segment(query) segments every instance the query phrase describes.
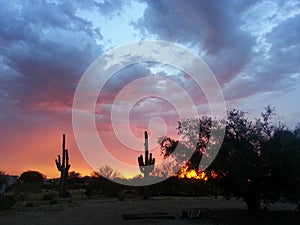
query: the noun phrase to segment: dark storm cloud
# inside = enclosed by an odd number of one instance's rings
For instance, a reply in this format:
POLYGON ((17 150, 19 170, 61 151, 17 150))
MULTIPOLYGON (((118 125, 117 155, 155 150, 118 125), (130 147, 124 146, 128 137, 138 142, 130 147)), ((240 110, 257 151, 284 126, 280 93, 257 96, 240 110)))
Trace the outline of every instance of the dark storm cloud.
POLYGON ((144 18, 140 20, 137 24, 144 34, 156 34, 161 38, 170 41, 186 44, 198 48, 200 54, 205 53, 204 59, 216 74, 222 83, 230 81, 235 75, 241 71, 244 65, 248 63, 251 58, 252 48, 255 42, 254 38, 248 33, 240 29, 241 22, 239 18, 240 13, 252 5, 229 3, 224 3, 224 1, 189 1, 189 2, 177 0, 177 1, 166 1, 147 1, 148 7, 145 11, 144 18))
MULTIPOLYGON (((70 108, 76 85, 84 71, 91 62, 102 53, 104 47, 100 45, 102 37, 101 28, 93 27, 92 22, 78 15, 78 11, 97 12, 106 17, 113 17, 124 11, 124 5, 120 0, 114 1, 62 1, 58 3, 42 0, 34 1, 0 1, 0 103, 6 105, 7 109, 5 113, 9 113, 8 106, 17 105, 25 111, 33 111, 40 107, 57 108, 70 108)), ((189 1, 173 0, 175 1, 162 0, 160 1, 146 1, 147 5, 144 15, 135 25, 147 38, 149 34, 155 35, 160 39, 184 44, 197 50, 216 75, 225 92, 227 99, 246 97, 261 92, 290 87, 297 81, 295 74, 299 73, 299 15, 289 19, 275 26, 271 32, 265 36, 265 42, 271 46, 267 51, 262 53, 260 43, 257 37, 247 29, 247 12, 262 3, 258 1, 230 1, 226 3, 222 1, 189 1)), ((135 66, 130 68, 126 68, 111 79, 103 91, 103 100, 112 101, 114 97, 123 86, 139 77, 152 74, 141 66, 135 66)), ((198 87, 186 76, 174 74, 170 78, 178 83, 192 95, 199 95, 198 87)), ((275 2, 277 6, 284 8, 285 1, 275 2)), ((204 102, 202 96, 197 102, 204 102)), ((254 15, 259 18, 260 14, 255 12, 254 15)))
POLYGON ((145 36, 151 34, 168 41, 180 43, 197 49, 204 60, 213 71, 221 85, 223 86, 226 99, 237 99, 268 91, 288 89, 298 82, 299 84, 299 78, 294 74, 299 74, 299 56, 300 52, 299 45, 300 36, 299 19, 299 13, 294 17, 282 18, 291 12, 291 9, 299 8, 299 4, 292 1, 275 1, 272 3, 277 9, 277 14, 266 17, 268 9, 266 7, 263 12, 259 10, 255 11, 255 7, 259 5, 260 7, 265 3, 260 1, 200 1, 190 1, 188 2, 180 0, 170 1, 165 0, 163 1, 146 1, 148 6, 144 13, 144 17, 135 24, 145 36), (263 16, 267 19, 261 24, 267 27, 258 27, 261 31, 266 32, 266 35, 260 36, 251 28, 246 15, 250 10, 254 11, 252 19, 258 19, 263 16), (273 22, 277 23, 270 33, 264 30, 273 22), (272 47, 266 51, 266 45, 272 47))
MULTIPOLYGON (((55 107, 69 107, 72 103, 72 97, 77 83, 84 71, 92 61, 102 53, 102 46, 97 43, 102 37, 98 29, 93 28, 91 22, 84 19, 77 15, 79 2, 65 1, 54 3, 43 0, 37 0, 35 1, 0 1, 0 65, 0 80, 1 84, 0 100, 8 105, 16 104, 24 111, 34 111, 37 107, 41 107, 47 105, 51 108, 51 104, 55 107)), ((90 1, 85 6, 93 7, 97 10, 107 11, 106 14, 114 12, 110 2, 97 3, 90 1)), ((120 2, 116 2, 115 12, 119 10, 121 6, 120 2)), ((1 113, 8 113, 9 107, 7 106, 6 111, 1 113)))
POLYGON ((267 53, 267 56, 262 56, 260 52, 255 54, 251 63, 243 71, 247 78, 235 80, 225 91, 229 99, 230 98, 235 98, 246 97, 258 93, 273 91, 285 92, 290 90, 300 83, 300 69, 299 65, 300 59, 300 15, 297 15, 286 20, 275 27, 272 30, 266 37, 266 43, 271 46, 267 53), (239 91, 243 89, 243 92, 239 91))
POLYGON ((299 73, 300 51, 300 14, 287 20, 282 23, 278 26, 273 29, 271 33, 267 36, 267 40, 272 44, 270 51, 271 61, 273 61, 273 64, 276 65, 280 73, 284 73, 288 74, 299 73))

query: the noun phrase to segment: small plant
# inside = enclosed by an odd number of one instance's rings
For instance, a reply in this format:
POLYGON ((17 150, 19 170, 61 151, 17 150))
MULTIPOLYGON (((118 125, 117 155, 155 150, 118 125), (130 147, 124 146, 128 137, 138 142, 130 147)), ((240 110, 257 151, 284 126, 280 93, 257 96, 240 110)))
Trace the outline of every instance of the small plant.
POLYGON ((42 185, 39 183, 19 183, 21 182, 17 183, 15 190, 18 193, 40 193, 42 190, 42 185))
POLYGON ((57 199, 53 199, 49 201, 49 204, 53 205, 58 204, 58 200, 57 199))
POLYGON ((25 207, 34 207, 35 205, 35 203, 33 202, 26 202, 25 207))
POLYGON ((85 195, 89 200, 93 195, 97 194, 95 192, 91 187, 87 187, 84 194, 85 194, 85 195))
POLYGON ((43 195, 42 198, 44 201, 50 201, 56 198, 56 194, 54 193, 47 193, 43 195))

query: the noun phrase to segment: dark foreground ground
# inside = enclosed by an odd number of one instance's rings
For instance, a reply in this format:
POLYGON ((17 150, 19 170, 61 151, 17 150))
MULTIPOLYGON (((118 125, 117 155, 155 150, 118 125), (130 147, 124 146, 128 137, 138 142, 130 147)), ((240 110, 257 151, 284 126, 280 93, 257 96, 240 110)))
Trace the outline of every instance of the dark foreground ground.
POLYGON ((0 212, 0 225, 95 225, 103 225, 134 224, 138 225, 163 224, 170 224, 174 225, 181 224, 195 224, 210 225, 214 224, 243 225, 283 225, 300 225, 300 215, 294 212, 295 204, 277 204, 272 206, 268 212, 264 212, 257 214, 249 214, 243 202, 234 199, 228 200, 221 198, 216 199, 199 197, 194 198, 186 197, 157 197, 149 200, 131 199, 126 199, 122 202, 115 199, 104 199, 77 201, 70 202, 65 200, 54 205, 43 205, 32 207, 22 207, 7 211, 0 212), (140 215, 145 213, 163 213, 174 218, 143 218, 127 220, 123 219, 122 215, 127 214, 136 214, 140 215), (186 211, 199 208, 201 213, 201 218, 197 219, 181 219, 181 211, 186 211))

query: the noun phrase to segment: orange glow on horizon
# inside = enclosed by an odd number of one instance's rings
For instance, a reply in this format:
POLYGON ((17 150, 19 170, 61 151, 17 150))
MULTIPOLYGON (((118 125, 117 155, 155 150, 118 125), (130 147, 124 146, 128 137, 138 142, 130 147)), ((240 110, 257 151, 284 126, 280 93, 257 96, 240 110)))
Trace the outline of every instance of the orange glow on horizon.
MULTIPOLYGON (((70 163, 71 165, 70 172, 74 171, 84 176, 91 176, 92 173, 106 164, 121 173, 122 177, 129 179, 139 176, 139 172, 137 158, 140 154, 144 154, 143 146, 141 143, 141 151, 137 151, 129 149, 119 143, 114 137, 110 137, 110 133, 102 132, 101 134, 108 149, 110 154, 114 157, 119 164, 108 162, 99 157, 99 164, 93 168, 85 158, 83 154, 78 147, 70 124, 68 118, 64 121, 58 120, 52 120, 51 118, 47 120, 47 129, 45 129, 44 120, 39 123, 28 123, 22 124, 17 127, 9 127, 14 128, 14 132, 7 131, 1 133, 1 139, 6 140, 1 142, 0 170, 10 175, 14 175, 19 176, 24 172, 29 170, 33 171, 37 171, 43 174, 48 178, 56 178, 60 177, 60 172, 56 169, 55 160, 59 154, 62 154, 62 134, 66 134, 66 147, 69 151, 70 163), (131 166, 129 168, 124 166, 123 164, 131 166)), ((158 164, 160 161, 160 150, 158 147, 150 151, 155 157, 158 164)))
POLYGON ((202 171, 191 169, 190 170, 188 166, 184 166, 177 175, 179 179, 186 179, 184 178, 191 179, 195 179, 204 181, 208 181, 210 179, 214 180, 215 179, 218 177, 218 173, 214 171, 212 171, 209 173, 202 171))

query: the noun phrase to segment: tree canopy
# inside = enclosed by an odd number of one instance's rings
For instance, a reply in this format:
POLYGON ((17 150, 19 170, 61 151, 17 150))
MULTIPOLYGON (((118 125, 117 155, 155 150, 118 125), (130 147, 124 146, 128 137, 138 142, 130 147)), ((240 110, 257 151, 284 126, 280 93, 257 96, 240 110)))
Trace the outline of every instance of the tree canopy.
POLYGON ((30 184, 37 183, 42 183, 43 181, 46 177, 46 176, 41 173, 37 171, 33 171, 29 170, 30 171, 26 171, 21 174, 18 180, 20 181, 18 182, 30 184))
POLYGON ((192 156, 187 163, 190 169, 201 169, 202 160, 211 157, 211 153, 207 147, 209 141, 216 144, 222 142, 221 147, 215 159, 206 170, 209 175, 212 171, 217 174, 218 185, 225 193, 244 198, 250 210, 258 210, 261 202, 265 208, 271 203, 280 199, 299 200, 300 174, 300 124, 296 126, 294 131, 289 130, 287 127, 281 124, 276 125, 271 123, 275 108, 267 106, 261 116, 253 121, 247 118, 247 113, 243 111, 235 110, 228 111, 226 121, 217 121, 205 116, 199 119, 186 119, 178 122, 178 133, 181 139, 180 141, 166 137, 160 138, 161 152, 164 158, 173 157, 179 161, 183 158, 188 151, 193 151, 192 156), (214 140, 210 140, 212 131, 221 129, 225 125, 225 134, 223 139, 214 136, 214 140), (174 149, 179 146, 182 151, 177 151, 173 155, 174 149))

